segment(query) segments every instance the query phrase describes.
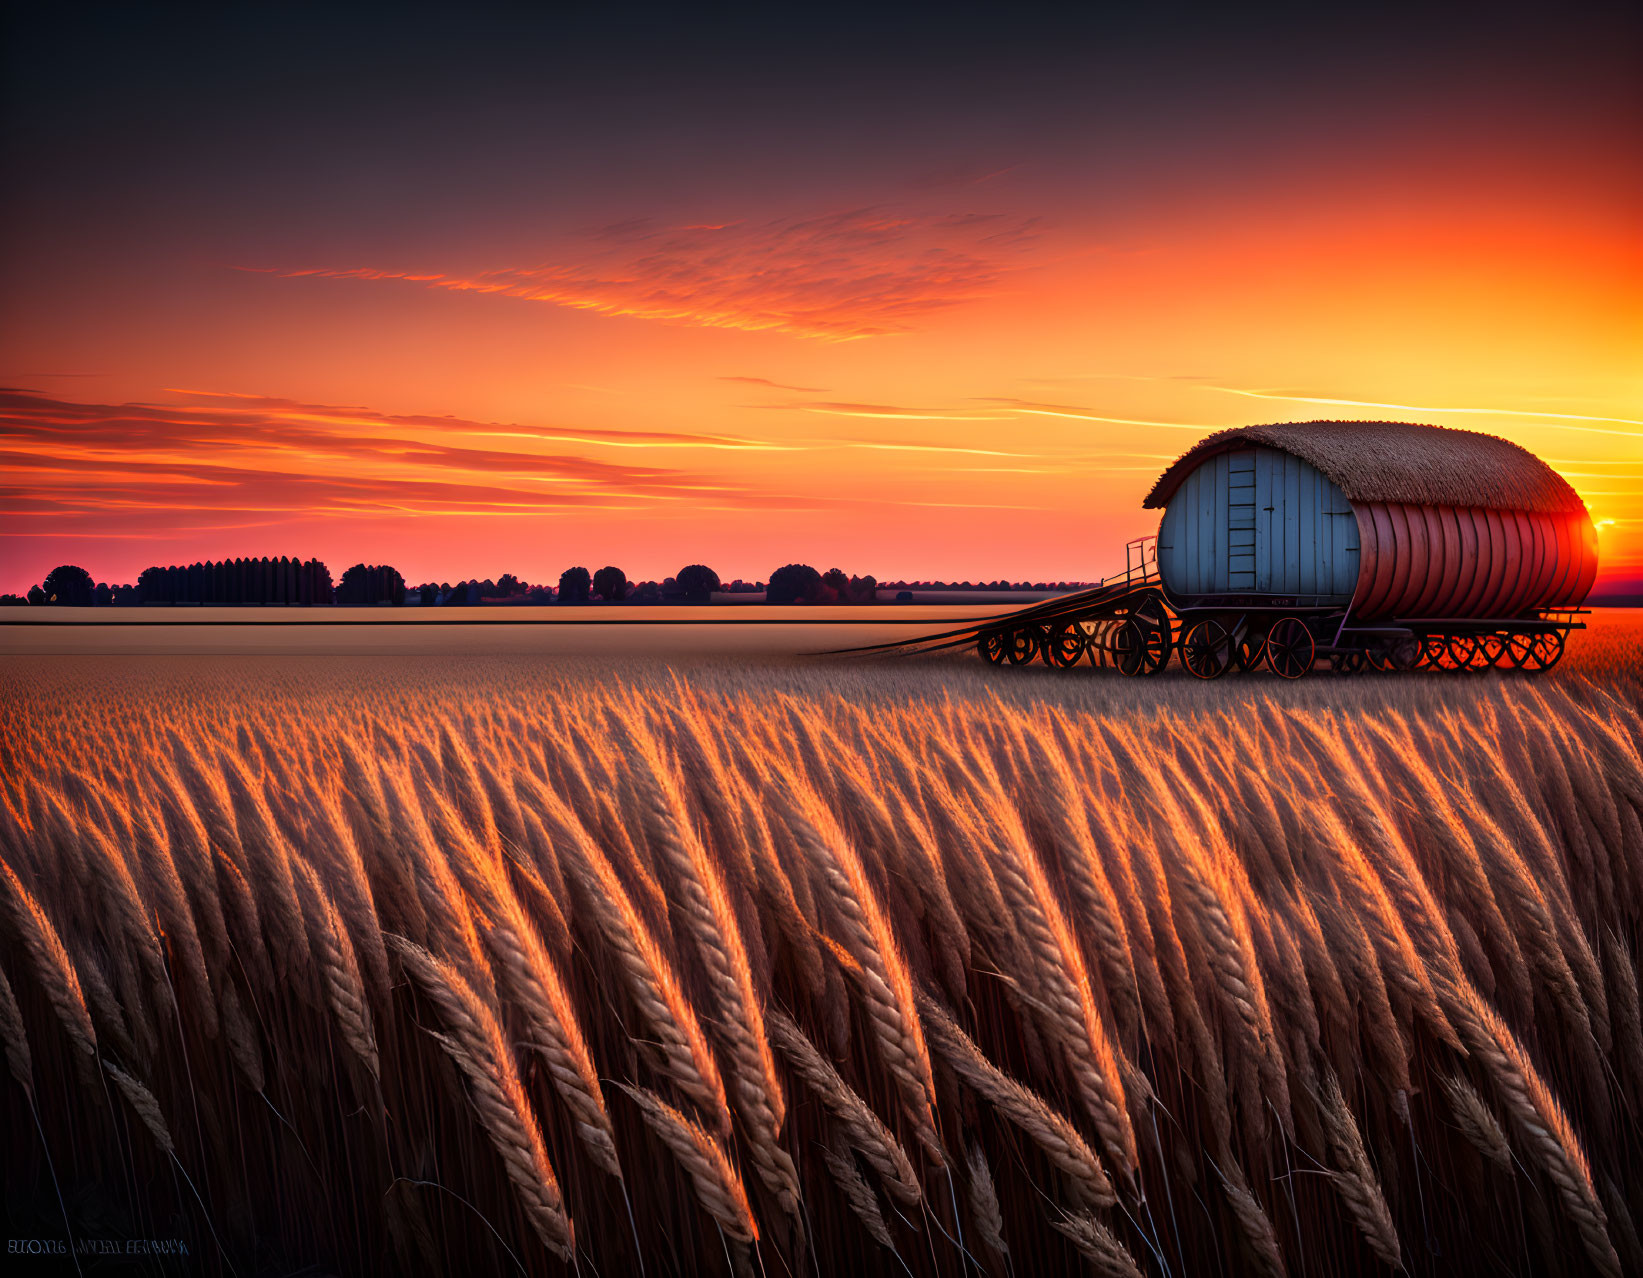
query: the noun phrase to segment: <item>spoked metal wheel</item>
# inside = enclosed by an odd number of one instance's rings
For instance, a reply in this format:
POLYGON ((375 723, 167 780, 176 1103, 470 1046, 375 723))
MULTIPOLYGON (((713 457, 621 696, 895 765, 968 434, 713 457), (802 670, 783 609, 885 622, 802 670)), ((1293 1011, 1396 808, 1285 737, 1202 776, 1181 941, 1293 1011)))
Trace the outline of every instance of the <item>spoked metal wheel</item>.
POLYGON ((1230 633, 1221 622, 1211 619, 1197 622, 1187 629, 1180 643, 1181 660, 1191 674, 1200 679, 1214 679, 1225 673, 1234 662, 1234 646, 1230 633))
POLYGON ((1565 641, 1563 633, 1558 630, 1530 636, 1531 641, 1523 660, 1520 664, 1522 669, 1530 673, 1538 673, 1551 669, 1560 661, 1564 653, 1565 641))
POLYGON ((978 649, 982 658, 992 665, 997 666, 1004 665, 1008 657, 1010 635, 1006 632, 998 631, 990 631, 981 633, 978 639, 978 649))
POLYGON ((1312 668, 1316 653, 1315 641, 1305 623, 1298 618, 1286 617, 1275 623, 1268 635, 1265 647, 1266 659, 1269 670, 1285 679, 1298 679, 1312 668))
POLYGON ((1112 654, 1115 664, 1123 675, 1132 676, 1156 674, 1167 662, 1172 645, 1169 631, 1166 627, 1153 624, 1148 618, 1132 616, 1121 624, 1112 637, 1112 654))
POLYGON ((1006 660, 1013 665, 1024 665, 1029 663, 1037 656, 1040 649, 1041 637, 1039 630, 1032 627, 1023 627, 1008 633, 1007 638, 1006 660))
POLYGON ((1077 622, 1061 624, 1052 628, 1043 646, 1043 653, 1046 663, 1058 668, 1067 668, 1076 664, 1085 654, 1088 644, 1088 638, 1077 622))
POLYGON ((1142 637, 1142 667, 1139 673, 1150 675, 1159 673, 1167 664, 1174 646, 1174 640, 1169 619, 1165 617, 1157 620, 1142 614, 1131 620, 1139 626, 1142 637))
POLYGON ((1113 663, 1126 678, 1142 674, 1145 664, 1146 637, 1142 626, 1132 618, 1123 622, 1111 636, 1113 663))

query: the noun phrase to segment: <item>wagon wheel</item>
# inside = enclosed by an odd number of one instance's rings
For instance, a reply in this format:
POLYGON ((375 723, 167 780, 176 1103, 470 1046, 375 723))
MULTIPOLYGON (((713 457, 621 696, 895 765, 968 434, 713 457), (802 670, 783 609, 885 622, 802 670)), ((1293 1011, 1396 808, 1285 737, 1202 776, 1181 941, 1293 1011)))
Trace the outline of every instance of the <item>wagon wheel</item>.
POLYGON ((1124 676, 1131 677, 1148 672, 1148 629, 1132 617, 1121 624, 1111 637, 1111 651, 1114 664, 1124 676))
POLYGON ((1076 664, 1083 657, 1089 640, 1078 623, 1063 623, 1051 629, 1043 647, 1043 655, 1047 664, 1060 668, 1067 668, 1076 664))
POLYGON ((1388 673, 1394 669, 1390 648, 1375 647, 1366 649, 1364 654, 1365 662, 1368 668, 1378 673, 1388 673))
POLYGON ((1354 675, 1362 672, 1366 664, 1366 654, 1359 650, 1349 650, 1335 653, 1331 659, 1331 667, 1335 673, 1343 675, 1354 675))
POLYGON ((1550 669, 1560 661, 1564 653, 1565 641, 1563 631, 1552 631, 1532 636, 1532 641, 1521 667, 1531 673, 1539 673, 1550 669))
POLYGON ((1385 669, 1402 673, 1420 668, 1423 645, 1418 638, 1411 636, 1396 640, 1386 649, 1385 669))
POLYGON ((1498 632, 1479 635, 1473 665, 1479 670, 1500 665, 1506 658, 1506 637, 1498 632))
POLYGON ((1522 668, 1527 660, 1532 649, 1537 636, 1522 632, 1512 632, 1506 635, 1504 661, 1514 668, 1522 668))
POLYGON ((1007 632, 997 631, 982 632, 978 639, 978 649, 982 657, 991 665, 998 666, 1005 664, 1008 657, 1009 645, 1009 636, 1007 632))
POLYGON ((1226 627, 1218 621, 1212 619, 1197 622, 1188 628, 1180 644, 1180 659, 1190 673, 1201 679, 1214 679, 1225 673, 1234 661, 1234 646, 1226 627))
POLYGON ((1286 679, 1295 679, 1305 674, 1313 666, 1316 650, 1315 642, 1304 622, 1294 617, 1287 617, 1278 621, 1268 634, 1265 646, 1266 661, 1272 672, 1286 679))
POLYGON ((1040 632, 1034 627, 1023 627, 1006 634, 1006 658, 1011 665, 1024 665, 1030 663, 1038 653, 1041 641, 1040 632))
POLYGON ((1445 647, 1443 669, 1455 671, 1465 671, 1473 668, 1477 658, 1477 640, 1474 635, 1457 633, 1447 636, 1445 647))
POLYGON ((1443 635, 1423 635, 1416 638, 1417 648, 1413 668, 1417 670, 1426 670, 1439 666, 1447 657, 1447 649, 1443 635))
POLYGON ((1141 620, 1144 639, 1143 652, 1143 673, 1150 675, 1157 674, 1166 667, 1175 645, 1170 622, 1167 616, 1158 623, 1143 616, 1141 620))

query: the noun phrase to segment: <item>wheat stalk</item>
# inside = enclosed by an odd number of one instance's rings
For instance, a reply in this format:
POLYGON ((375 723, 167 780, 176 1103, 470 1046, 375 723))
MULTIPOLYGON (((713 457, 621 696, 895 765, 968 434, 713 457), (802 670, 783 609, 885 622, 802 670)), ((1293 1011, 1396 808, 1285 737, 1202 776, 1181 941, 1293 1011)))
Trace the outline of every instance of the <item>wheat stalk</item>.
POLYGON ((0 880, 6 885, 15 933, 34 964, 36 977, 69 1037, 79 1051, 93 1057, 97 1050, 97 1039, 75 967, 50 920, 7 863, 0 859, 0 880))
POLYGON ((507 1046, 494 1015, 454 967, 400 936, 389 936, 390 945, 419 986, 440 1011, 448 1032, 434 1035, 468 1081, 471 1098, 482 1123, 502 1160, 528 1218, 543 1244, 563 1259, 569 1259, 574 1249, 571 1221, 565 1212, 557 1180, 507 1046))
POLYGON ((303 900, 313 949, 327 999, 344 1040, 373 1077, 380 1082, 381 1064, 368 1000, 353 944, 336 908, 312 868, 299 858, 294 864, 303 900))
POLYGON ((1116 1201, 1110 1182, 1095 1155, 1071 1123, 1018 1081, 1008 1076, 992 1064, 950 1015, 930 998, 921 995, 919 1006, 929 1037, 954 1070, 1013 1123, 1032 1138, 1062 1173, 1077 1187, 1085 1201, 1108 1207, 1116 1201))
POLYGON ((967 1160, 969 1173, 968 1194, 972 1217, 982 1240, 993 1253, 1001 1257, 1009 1255, 1009 1248, 1003 1236, 1003 1219, 995 1185, 983 1151, 978 1144, 970 1149, 967 1160))
POLYGON ((1456 1122, 1467 1139, 1483 1156, 1507 1171, 1512 1171, 1513 1159, 1508 1138, 1487 1103, 1468 1082, 1458 1076, 1442 1080, 1449 1099, 1456 1122))
POLYGON ((32 1059, 25 1022, 11 985, 4 972, 0 970, 0 1033, 9 1069, 17 1082, 32 1099, 34 1092, 32 1059))
POLYGON ((704 1129, 645 1089, 623 1084, 623 1089, 639 1106, 648 1124, 690 1174, 699 1202, 729 1238, 749 1245, 758 1239, 759 1231, 740 1180, 719 1146, 704 1129))
POLYGON ((686 806, 680 780, 671 765, 660 756, 655 742, 631 723, 622 724, 632 763, 630 772, 640 799, 642 822, 653 847, 670 870, 676 891, 673 898, 707 973, 721 1037, 728 1043, 736 1105, 748 1136, 756 1173, 790 1217, 798 1215, 800 1191, 793 1161, 779 1142, 786 1104, 764 1029, 763 1018, 738 920, 732 909, 722 876, 693 830, 679 819, 686 806))
POLYGON ((924 1193, 906 1153, 874 1111, 848 1085, 789 1017, 778 1010, 770 1009, 768 1024, 771 1036, 797 1074, 817 1096, 842 1127, 843 1137, 864 1156, 888 1192, 906 1207, 917 1207, 924 1193))
POLYGON ((1076 1212, 1051 1222, 1052 1227, 1070 1239, 1079 1252, 1102 1278, 1142 1278, 1142 1271, 1122 1242, 1093 1215, 1087 1212, 1076 1212))
POLYGON ((170 1156, 175 1154, 174 1142, 157 1099, 145 1085, 111 1061, 103 1060, 103 1070, 112 1079, 161 1149, 170 1156))
POLYGON ((828 1144, 822 1148, 824 1162, 851 1209, 875 1241, 888 1250, 896 1252, 895 1245, 876 1198, 870 1186, 860 1173, 848 1146, 828 1144))
POLYGON ((1362 1235, 1376 1256, 1393 1269, 1403 1269, 1401 1242, 1380 1185, 1370 1165, 1357 1124, 1346 1102, 1334 1071, 1327 1069, 1322 1078, 1322 1106, 1324 1126, 1332 1153, 1337 1163, 1336 1185, 1362 1235))
POLYGON ((914 1005, 913 988, 904 960, 858 857, 810 790, 795 786, 784 795, 786 827, 827 887, 830 899, 844 926, 847 950, 856 963, 849 969, 863 997, 881 1054, 897 1083, 905 1111, 921 1144, 934 1161, 945 1162, 936 1128, 934 1088, 929 1059, 914 1005))

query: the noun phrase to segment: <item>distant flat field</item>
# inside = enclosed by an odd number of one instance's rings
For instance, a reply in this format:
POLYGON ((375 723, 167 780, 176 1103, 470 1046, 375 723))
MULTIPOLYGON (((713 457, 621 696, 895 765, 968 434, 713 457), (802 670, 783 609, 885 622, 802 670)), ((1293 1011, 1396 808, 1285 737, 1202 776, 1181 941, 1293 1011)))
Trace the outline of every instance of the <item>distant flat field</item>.
MULTIPOLYGON (((748 607, 338 608, 24 608, 0 610, 0 656, 203 655, 517 656, 550 658, 685 661, 787 661, 833 650, 908 639, 1011 611, 1014 605, 881 605, 869 607, 748 607)), ((1573 634, 1560 672, 1643 672, 1643 609, 1598 609, 1586 618, 1588 630, 1573 634)), ((1081 666, 1074 676, 1108 679, 1112 673, 1081 666)), ((1042 666, 1000 672, 1001 677, 1027 677, 1042 666)))
POLYGON ((785 656, 906 639, 1010 611, 1020 604, 879 605, 867 607, 747 606, 390 608, 21 608, 0 613, 0 655, 227 654, 352 654, 449 653, 635 657, 785 656))

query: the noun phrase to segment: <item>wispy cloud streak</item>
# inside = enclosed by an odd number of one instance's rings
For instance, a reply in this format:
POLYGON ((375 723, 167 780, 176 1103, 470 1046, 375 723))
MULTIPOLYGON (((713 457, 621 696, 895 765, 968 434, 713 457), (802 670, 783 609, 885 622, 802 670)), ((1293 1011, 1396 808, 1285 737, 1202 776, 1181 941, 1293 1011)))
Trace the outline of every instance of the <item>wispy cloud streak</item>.
POLYGON ((834 342, 909 332, 921 318, 992 293, 1037 231, 1032 221, 975 213, 931 215, 868 207, 802 218, 663 228, 644 219, 601 228, 564 245, 551 258, 536 264, 497 267, 471 274, 364 267, 239 267, 280 277, 406 283, 437 289, 513 297, 608 315, 707 327, 779 332, 834 342))
MULTIPOLYGON (((1401 412, 1438 415, 1472 415, 1536 419, 1548 424, 1587 422, 1611 423, 1643 428, 1643 419, 1490 407, 1454 406, 1442 407, 1342 398, 1293 395, 1220 386, 1209 386, 1204 389, 1250 398, 1322 405, 1389 409, 1401 412)), ((1636 437, 1637 430, 1616 430, 1563 424, 1563 429, 1636 437)))

